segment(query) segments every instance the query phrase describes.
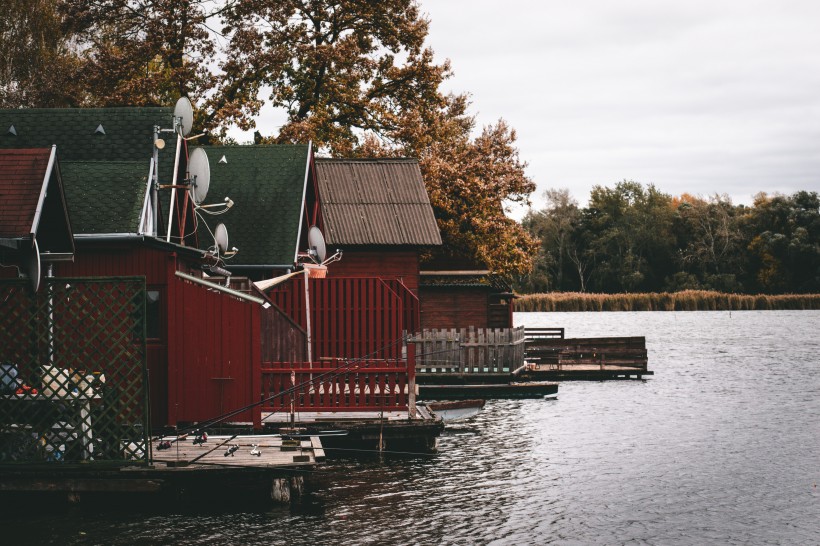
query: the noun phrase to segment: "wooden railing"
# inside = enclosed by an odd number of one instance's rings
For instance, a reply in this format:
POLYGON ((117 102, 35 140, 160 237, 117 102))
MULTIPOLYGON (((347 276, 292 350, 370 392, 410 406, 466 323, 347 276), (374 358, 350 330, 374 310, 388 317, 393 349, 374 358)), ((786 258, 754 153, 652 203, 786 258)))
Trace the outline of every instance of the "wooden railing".
POLYGON ((508 374, 524 364, 524 327, 499 329, 476 329, 472 328, 431 330, 424 330, 409 341, 415 345, 416 372, 426 374, 446 373, 455 374, 508 374))
POLYGON ((616 366, 637 368, 646 370, 648 365, 645 337, 614 337, 612 338, 591 338, 557 339, 544 338, 532 339, 528 338, 526 342, 526 359, 528 363, 536 364, 559 370, 566 366, 573 365, 593 365, 598 366, 602 369, 606 366, 616 366))
POLYGON ((356 360, 330 359, 317 362, 265 362, 262 366, 262 412, 290 412, 292 402, 294 411, 405 411, 413 404, 414 374, 408 369, 407 360, 356 360))
POLYGON ((527 340, 540 339, 564 339, 565 335, 565 329, 557 327, 538 327, 536 328, 525 328, 525 336, 527 340))

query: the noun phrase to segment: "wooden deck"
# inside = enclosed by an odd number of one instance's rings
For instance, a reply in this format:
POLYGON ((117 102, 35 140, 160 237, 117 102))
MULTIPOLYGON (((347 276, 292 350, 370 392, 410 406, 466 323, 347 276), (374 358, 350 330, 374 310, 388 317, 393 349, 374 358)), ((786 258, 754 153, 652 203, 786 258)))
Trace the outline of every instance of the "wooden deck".
POLYGON ((564 330, 559 328, 528 328, 526 332, 525 357, 526 365, 514 372, 517 377, 528 380, 596 380, 640 378, 654 374, 648 368, 648 358, 645 337, 563 338, 564 330))
POLYGON ((158 450, 161 440, 156 440, 152 443, 154 466, 173 468, 186 467, 246 467, 265 468, 311 466, 324 460, 324 452, 320 437, 301 438, 290 443, 278 435, 257 435, 247 436, 241 435, 236 437, 228 436, 209 436, 205 443, 194 445, 192 435, 180 441, 171 441, 170 449, 158 450), (252 451, 260 453, 255 455, 252 451))
POLYGON ((112 502, 147 503, 166 503, 171 507, 178 507, 182 503, 216 505, 223 503, 287 502, 303 493, 304 477, 325 459, 324 447, 319 437, 302 437, 290 442, 278 435, 226 436, 210 436, 204 444, 193 444, 193 435, 174 442, 171 437, 152 441, 153 463, 119 467, 89 464, 57 464, 17 466, 7 465, 0 469, 0 498, 9 502, 28 501, 58 501, 72 504, 89 502, 107 504, 112 502), (158 450, 159 442, 172 441, 170 449, 158 450), (251 453, 258 448, 259 456, 251 453))
POLYGON ((583 380, 597 381, 625 379, 641 379, 645 376, 653 376, 654 372, 638 367, 611 365, 585 364, 563 364, 562 366, 534 365, 522 369, 515 374, 520 380, 541 381, 560 381, 583 380))

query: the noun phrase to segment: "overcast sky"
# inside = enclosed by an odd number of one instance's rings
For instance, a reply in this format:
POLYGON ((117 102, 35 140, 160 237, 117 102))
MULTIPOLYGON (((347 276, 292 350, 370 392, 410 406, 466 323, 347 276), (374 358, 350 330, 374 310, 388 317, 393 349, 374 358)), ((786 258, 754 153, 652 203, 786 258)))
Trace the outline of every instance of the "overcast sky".
POLYGON ((728 193, 735 203, 750 203, 753 195, 760 191, 790 193, 801 189, 820 191, 820 0, 580 0, 570 1, 478 0, 421 0, 422 9, 431 19, 429 43, 440 60, 450 58, 455 75, 447 84, 447 90, 470 93, 480 127, 503 117, 516 129, 521 158, 529 163, 528 174, 539 185, 532 197, 536 208, 542 207, 545 189, 567 187, 583 206, 594 184, 610 186, 623 179, 653 184, 671 195, 728 193))

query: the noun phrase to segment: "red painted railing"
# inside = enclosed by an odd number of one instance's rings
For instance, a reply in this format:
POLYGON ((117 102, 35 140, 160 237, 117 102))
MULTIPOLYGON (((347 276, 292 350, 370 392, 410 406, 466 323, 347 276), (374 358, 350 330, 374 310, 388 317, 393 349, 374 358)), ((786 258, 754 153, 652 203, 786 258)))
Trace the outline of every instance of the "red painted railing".
POLYGON ((262 382, 263 412, 289 412, 293 401, 295 411, 399 411, 409 409, 410 392, 414 387, 412 379, 414 375, 413 365, 408 369, 407 360, 347 360, 334 359, 311 363, 265 362, 262 366, 262 382), (295 386, 292 392, 285 392, 295 386))

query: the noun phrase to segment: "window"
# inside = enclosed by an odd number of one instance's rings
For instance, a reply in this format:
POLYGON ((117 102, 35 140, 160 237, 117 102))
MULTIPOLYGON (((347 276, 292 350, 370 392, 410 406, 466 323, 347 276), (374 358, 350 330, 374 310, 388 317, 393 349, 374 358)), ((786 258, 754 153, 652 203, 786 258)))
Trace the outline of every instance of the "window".
POLYGON ((156 290, 148 290, 146 293, 146 335, 147 339, 155 339, 160 338, 161 313, 160 312, 160 291, 156 290))

